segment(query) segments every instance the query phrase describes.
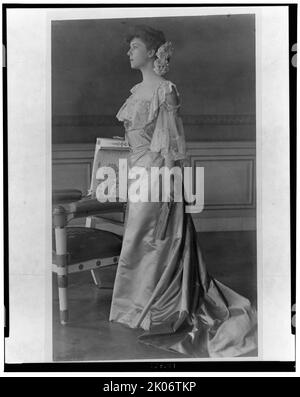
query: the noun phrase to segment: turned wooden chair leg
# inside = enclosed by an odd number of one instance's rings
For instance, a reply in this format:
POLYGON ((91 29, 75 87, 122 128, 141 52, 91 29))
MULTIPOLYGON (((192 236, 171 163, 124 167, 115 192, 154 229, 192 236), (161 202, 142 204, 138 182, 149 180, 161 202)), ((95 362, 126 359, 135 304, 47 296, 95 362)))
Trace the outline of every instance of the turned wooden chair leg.
POLYGON ((68 275, 68 264, 67 241, 66 226, 67 222, 66 217, 66 213, 64 207, 59 206, 54 209, 54 223, 55 231, 56 253, 57 276, 58 284, 59 303, 60 313, 60 321, 62 325, 67 324, 68 320, 68 302, 67 297, 68 275))

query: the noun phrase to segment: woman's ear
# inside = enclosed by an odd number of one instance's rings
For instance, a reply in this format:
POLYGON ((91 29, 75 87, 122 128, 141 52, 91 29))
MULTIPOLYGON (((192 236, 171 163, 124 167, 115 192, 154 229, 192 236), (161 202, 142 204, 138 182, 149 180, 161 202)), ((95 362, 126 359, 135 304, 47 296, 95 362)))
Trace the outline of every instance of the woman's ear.
POLYGON ((154 57, 155 53, 155 50, 153 49, 149 50, 148 51, 149 58, 150 58, 154 57))

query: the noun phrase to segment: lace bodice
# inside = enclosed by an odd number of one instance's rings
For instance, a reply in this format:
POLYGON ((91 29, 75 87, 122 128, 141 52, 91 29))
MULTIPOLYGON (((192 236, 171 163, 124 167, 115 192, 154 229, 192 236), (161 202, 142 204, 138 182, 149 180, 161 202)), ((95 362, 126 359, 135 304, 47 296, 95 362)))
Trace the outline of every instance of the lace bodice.
POLYGON ((179 109, 181 106, 180 99, 178 105, 172 105, 167 102, 166 95, 172 92, 173 86, 179 100, 179 93, 175 84, 168 80, 163 80, 154 88, 152 96, 146 98, 142 96, 138 90, 141 83, 137 84, 130 89, 131 94, 126 100, 119 110, 116 116, 119 121, 123 121, 126 132, 126 139, 131 146, 131 138, 134 147, 140 137, 142 139, 148 138, 148 150, 155 152, 159 152, 163 157, 167 157, 175 160, 186 159, 186 148, 184 132, 182 121, 179 115, 179 109))

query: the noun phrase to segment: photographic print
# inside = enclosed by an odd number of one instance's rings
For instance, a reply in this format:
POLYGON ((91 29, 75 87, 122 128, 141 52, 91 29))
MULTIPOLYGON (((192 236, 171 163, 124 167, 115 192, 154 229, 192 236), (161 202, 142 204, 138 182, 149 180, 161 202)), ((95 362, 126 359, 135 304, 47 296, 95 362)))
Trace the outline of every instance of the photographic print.
MULTIPOLYGON (((236 15, 226 14, 209 16, 119 19, 65 20, 51 21, 52 126, 54 221, 55 244, 63 251, 56 250, 53 284, 53 360, 79 360, 235 357, 257 357, 256 207, 255 150, 255 14, 236 15), (192 191, 203 196, 202 207, 194 205, 190 214, 183 199, 177 202, 132 200, 100 202, 99 185, 105 182, 96 179, 97 169, 105 166, 120 172, 119 158, 128 162, 128 168, 145 167, 147 178, 154 167, 192 170, 192 191), (199 187, 201 176, 196 170, 202 169, 204 179, 199 187)), ((129 196, 136 179, 129 179, 129 196)), ((149 185, 153 191, 158 180, 149 185)))
POLYGON ((294 352, 291 295, 289 140, 289 48, 289 7, 89 7, 7 10, 8 157, 10 248, 6 305, 7 309, 6 363, 45 363, 53 365, 100 365, 104 368, 141 371, 147 369, 188 370, 199 364, 206 371, 210 365, 254 365, 267 361, 292 362, 294 352))

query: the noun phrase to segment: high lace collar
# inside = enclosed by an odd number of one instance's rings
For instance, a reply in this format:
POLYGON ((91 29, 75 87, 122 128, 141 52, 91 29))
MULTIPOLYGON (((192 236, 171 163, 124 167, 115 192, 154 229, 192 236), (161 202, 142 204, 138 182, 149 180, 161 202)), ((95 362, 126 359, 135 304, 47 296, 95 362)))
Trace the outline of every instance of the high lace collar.
POLYGON ((175 84, 168 80, 162 80, 153 91, 152 98, 141 98, 134 95, 137 88, 141 83, 137 84, 131 88, 132 95, 123 103, 116 116, 119 121, 125 121, 134 129, 143 128, 152 123, 156 118, 160 107, 163 103, 167 110, 178 112, 177 111, 181 106, 180 102, 178 105, 169 105, 166 101, 166 94, 171 93, 173 87, 174 87, 179 97, 179 93, 175 84))
MULTIPOLYGON (((135 84, 130 90, 130 91, 132 94, 136 93, 137 89, 142 85, 142 82, 135 84)), ((154 91, 153 89, 153 94, 151 98, 153 97, 156 91, 162 84, 162 83, 166 83, 169 81, 167 80, 161 80, 155 87, 154 91)))

